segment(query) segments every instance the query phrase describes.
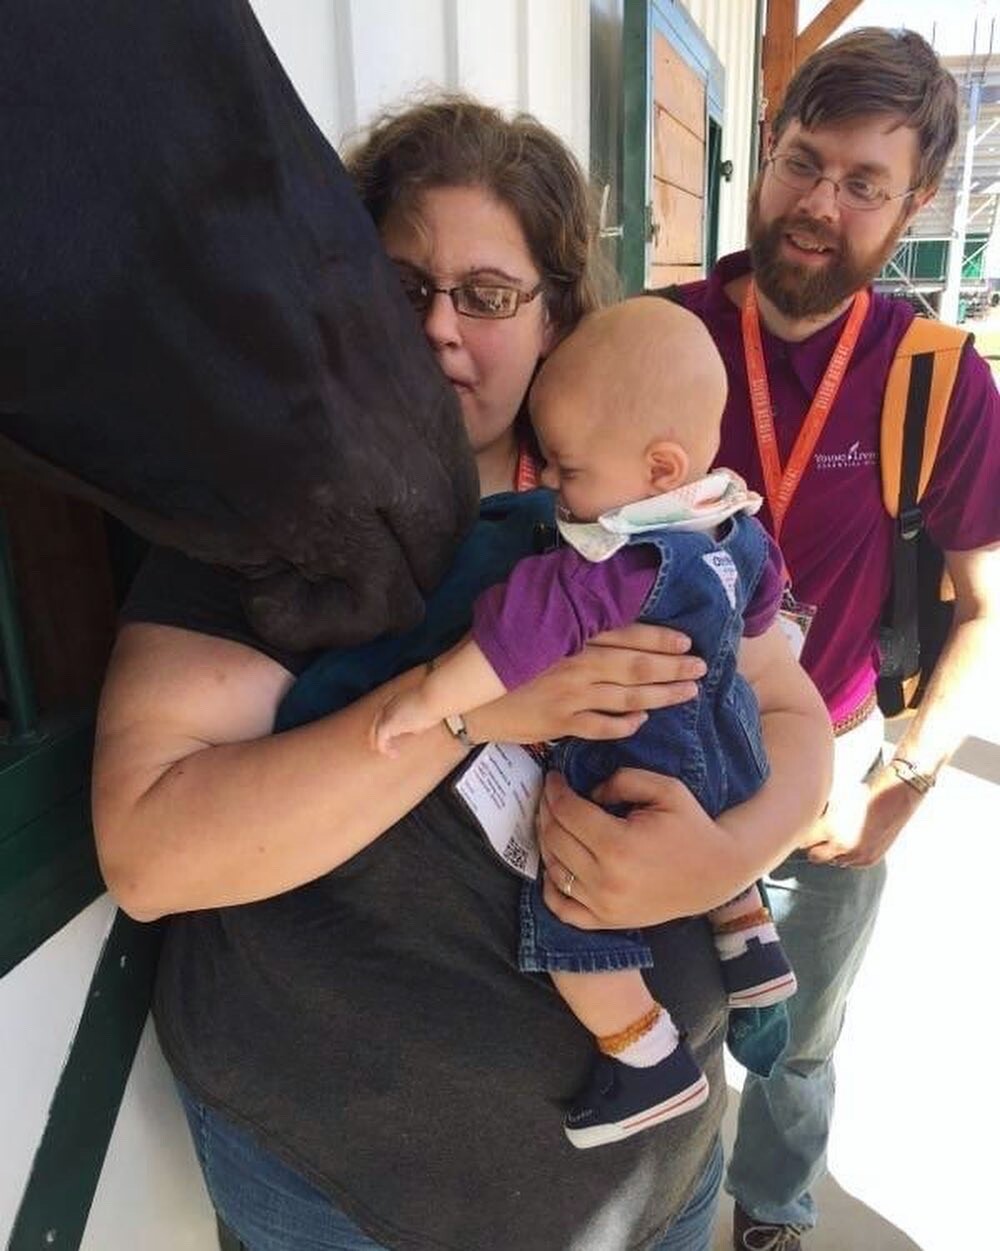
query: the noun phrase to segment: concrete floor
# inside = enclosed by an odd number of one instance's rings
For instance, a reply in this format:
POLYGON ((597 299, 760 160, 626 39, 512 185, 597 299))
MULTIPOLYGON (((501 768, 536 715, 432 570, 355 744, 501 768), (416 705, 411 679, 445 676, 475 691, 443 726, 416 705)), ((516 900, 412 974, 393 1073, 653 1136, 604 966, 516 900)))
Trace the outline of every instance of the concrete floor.
MULTIPOLYGON (((829 1156, 830 1174, 817 1189, 821 1223, 804 1241, 804 1251, 1000 1251, 1000 1219, 993 1207, 994 1186, 1000 1188, 1000 1046, 997 1039, 997 896, 1000 870, 1000 685, 996 672, 988 676, 972 732, 889 855, 889 880, 876 932, 854 990, 837 1056, 838 1102, 829 1156)), ((717 1228, 714 1251, 730 1251, 731 1201, 725 1199, 717 1228)), ((731 1135, 742 1072, 735 1065, 727 1071, 731 1089, 727 1128, 731 1135)))

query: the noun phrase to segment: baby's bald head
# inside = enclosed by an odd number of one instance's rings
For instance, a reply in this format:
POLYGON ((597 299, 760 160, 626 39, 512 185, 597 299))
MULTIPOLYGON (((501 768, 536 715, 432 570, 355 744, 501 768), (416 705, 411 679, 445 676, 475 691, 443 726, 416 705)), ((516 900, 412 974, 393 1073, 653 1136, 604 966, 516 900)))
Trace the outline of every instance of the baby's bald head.
POLYGON ((551 437, 544 427, 549 420, 590 422, 592 436, 634 446, 638 453, 656 441, 677 442, 687 453, 691 478, 703 476, 711 466, 718 447, 720 425, 727 392, 725 368, 708 332, 696 315, 665 299, 642 296, 588 315, 545 361, 531 391, 531 411, 544 443, 551 437), (547 401, 558 394, 565 400, 572 393, 580 403, 552 406, 547 401))

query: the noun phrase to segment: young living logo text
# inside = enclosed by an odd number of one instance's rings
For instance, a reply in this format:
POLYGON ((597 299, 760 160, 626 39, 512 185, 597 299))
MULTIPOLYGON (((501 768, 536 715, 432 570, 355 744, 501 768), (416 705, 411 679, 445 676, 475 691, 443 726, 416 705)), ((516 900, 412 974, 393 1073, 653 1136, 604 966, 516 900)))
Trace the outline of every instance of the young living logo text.
POLYGON ((845 452, 833 453, 816 453, 814 460, 816 468, 820 470, 856 468, 875 464, 877 460, 877 453, 873 450, 860 450, 859 441, 855 441, 845 452))

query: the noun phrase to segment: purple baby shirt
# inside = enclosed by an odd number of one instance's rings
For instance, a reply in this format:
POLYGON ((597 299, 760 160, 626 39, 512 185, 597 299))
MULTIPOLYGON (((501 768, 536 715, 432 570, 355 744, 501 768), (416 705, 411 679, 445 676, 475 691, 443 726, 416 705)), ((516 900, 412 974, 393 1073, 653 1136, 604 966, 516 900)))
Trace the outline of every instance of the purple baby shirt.
MULTIPOLYGON (((562 658, 576 653, 595 635, 636 621, 652 588, 660 562, 659 553, 653 544, 628 545, 606 561, 593 564, 568 545, 518 562, 506 582, 488 589, 475 601, 472 635, 508 691, 524 684, 562 658)), ((782 558, 773 542, 744 619, 744 637, 753 637, 765 632, 774 619, 783 590, 782 558)))

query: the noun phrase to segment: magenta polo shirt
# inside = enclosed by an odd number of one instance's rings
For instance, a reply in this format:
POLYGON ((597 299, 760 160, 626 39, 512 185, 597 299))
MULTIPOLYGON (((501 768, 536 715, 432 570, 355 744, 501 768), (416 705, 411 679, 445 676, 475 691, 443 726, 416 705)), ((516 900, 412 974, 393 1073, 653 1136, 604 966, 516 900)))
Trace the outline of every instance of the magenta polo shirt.
MULTIPOLYGON (((885 382, 896 347, 915 314, 907 303, 874 294, 850 367, 785 518, 779 540, 797 599, 818 608, 801 660, 823 696, 834 723, 850 713, 873 691, 878 669, 878 626, 891 581, 892 522, 882 504, 879 459, 879 425, 885 382)), ((967 350, 961 363, 933 475, 922 504, 927 530, 943 550, 968 551, 1000 540, 1000 397, 988 367, 977 353, 967 350)), ((749 399, 739 308, 725 295, 724 286, 750 269, 748 253, 723 257, 708 279, 682 286, 679 297, 708 326, 726 364, 729 384, 718 463, 743 475, 751 488, 765 494, 749 399)), ((842 329, 847 314, 800 343, 785 342, 761 328, 780 457, 784 466, 842 329)), ((771 530, 772 518, 766 503, 758 517, 771 530)))

